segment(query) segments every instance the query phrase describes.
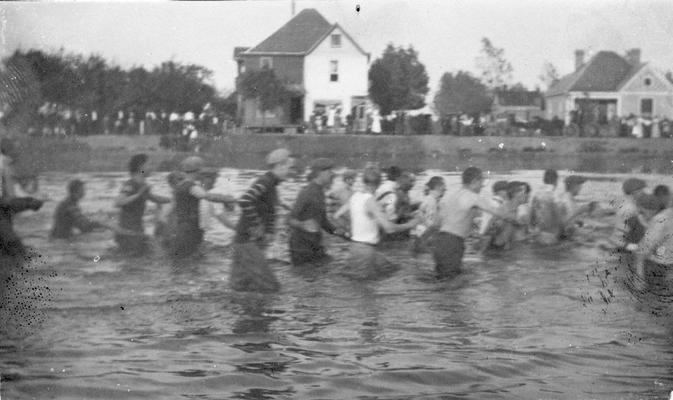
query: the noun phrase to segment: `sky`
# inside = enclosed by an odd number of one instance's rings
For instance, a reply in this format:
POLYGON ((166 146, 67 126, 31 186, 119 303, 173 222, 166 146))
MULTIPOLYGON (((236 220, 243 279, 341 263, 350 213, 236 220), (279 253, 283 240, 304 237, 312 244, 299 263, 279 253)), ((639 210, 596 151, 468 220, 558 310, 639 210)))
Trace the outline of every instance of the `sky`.
MULTIPOLYGON (((348 0, 295 0, 296 13, 305 8, 315 8, 331 23, 337 22, 375 59, 380 56, 388 43, 416 48, 430 78, 430 96, 434 92, 443 73, 464 70, 477 74, 476 63, 483 37, 488 37, 496 47, 503 48, 505 57, 513 66, 513 83, 520 82, 531 88, 541 84, 539 78, 545 62, 552 62, 562 75, 573 72, 575 49, 583 49, 590 54, 603 50, 611 50, 623 55, 629 48, 641 48, 642 60, 663 71, 673 70, 673 1, 665 0, 348 0)), ((81 2, 69 1, 47 2, 0 2, 0 57, 6 57, 18 49, 60 50, 83 55, 96 54, 121 67, 142 66, 150 68, 168 60, 202 65, 213 71, 214 86, 224 92, 233 90, 236 71, 233 53, 234 46, 254 46, 270 35, 291 18, 291 0, 214 2, 172 2, 156 1, 134 2, 81 2)))

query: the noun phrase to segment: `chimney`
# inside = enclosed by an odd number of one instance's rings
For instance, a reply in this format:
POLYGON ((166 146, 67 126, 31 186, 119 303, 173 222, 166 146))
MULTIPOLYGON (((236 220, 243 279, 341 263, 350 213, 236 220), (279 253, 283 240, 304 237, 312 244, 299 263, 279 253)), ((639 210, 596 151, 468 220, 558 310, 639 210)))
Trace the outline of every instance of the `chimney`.
POLYGON ((626 59, 632 66, 636 66, 640 64, 641 52, 642 51, 638 48, 635 48, 628 50, 626 54, 626 59))
POLYGON ((578 71, 584 64, 584 58, 585 54, 584 50, 579 50, 579 49, 575 51, 575 71, 578 71))

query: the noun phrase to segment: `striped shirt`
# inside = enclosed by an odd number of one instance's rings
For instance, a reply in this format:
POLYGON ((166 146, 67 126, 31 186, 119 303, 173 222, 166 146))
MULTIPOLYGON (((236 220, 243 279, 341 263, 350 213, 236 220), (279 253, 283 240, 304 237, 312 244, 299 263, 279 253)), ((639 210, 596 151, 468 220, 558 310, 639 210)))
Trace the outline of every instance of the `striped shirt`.
POLYGON ((261 226, 266 233, 273 233, 275 226, 276 212, 275 208, 278 203, 277 186, 280 182, 279 178, 269 171, 255 181, 240 199, 238 203, 241 210, 241 214, 236 229, 236 235, 235 239, 236 243, 245 243, 254 239, 251 234, 251 230, 261 226))

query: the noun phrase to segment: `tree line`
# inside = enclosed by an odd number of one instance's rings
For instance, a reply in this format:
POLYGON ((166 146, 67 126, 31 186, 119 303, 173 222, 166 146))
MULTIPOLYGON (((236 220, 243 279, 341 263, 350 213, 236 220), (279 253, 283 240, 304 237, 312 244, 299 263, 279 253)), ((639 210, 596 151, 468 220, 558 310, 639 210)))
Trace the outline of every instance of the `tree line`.
POLYGON ((94 112, 101 116, 114 114, 120 111, 143 116, 147 111, 184 113, 190 111, 198 114, 208 102, 218 112, 230 114, 235 113, 235 102, 218 94, 212 83, 212 71, 202 66, 168 61, 150 69, 138 66, 126 69, 110 64, 99 55, 84 56, 66 53, 62 50, 49 53, 38 50, 17 50, 3 61, 0 70, 0 109, 6 124, 19 123, 45 103, 49 103, 87 114, 94 112))

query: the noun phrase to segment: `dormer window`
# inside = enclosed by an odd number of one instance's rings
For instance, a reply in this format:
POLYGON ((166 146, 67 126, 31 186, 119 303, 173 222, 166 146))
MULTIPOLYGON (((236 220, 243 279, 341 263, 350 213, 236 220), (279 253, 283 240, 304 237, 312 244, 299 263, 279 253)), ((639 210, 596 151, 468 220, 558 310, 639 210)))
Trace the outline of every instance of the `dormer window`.
POLYGON ((331 47, 333 48, 337 48, 341 47, 341 35, 339 34, 332 34, 331 37, 331 47))
POLYGON ((652 83, 651 79, 649 78, 645 78, 644 81, 645 86, 650 86, 652 83))
POLYGON ((273 67, 272 62, 272 58, 270 57, 261 57, 260 60, 260 68, 263 69, 272 69, 273 67))

